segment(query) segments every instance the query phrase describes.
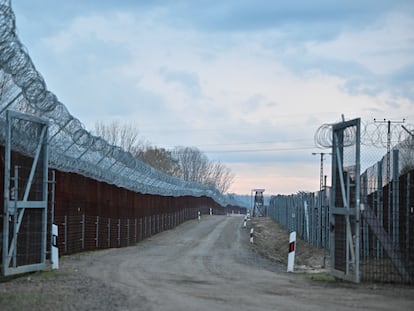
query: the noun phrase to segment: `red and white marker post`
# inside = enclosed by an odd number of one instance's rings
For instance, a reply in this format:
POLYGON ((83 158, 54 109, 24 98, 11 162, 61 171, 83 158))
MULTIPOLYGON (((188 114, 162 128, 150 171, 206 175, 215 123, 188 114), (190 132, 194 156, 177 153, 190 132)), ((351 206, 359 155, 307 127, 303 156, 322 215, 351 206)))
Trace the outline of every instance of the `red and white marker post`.
POLYGON ((287 272, 293 272, 294 270, 294 266, 296 242, 296 233, 295 231, 290 233, 289 242, 288 264, 287 268, 287 272))
POLYGON ((59 269, 59 251, 57 242, 58 234, 58 227, 56 224, 52 224, 52 240, 51 255, 51 259, 52 269, 59 269))

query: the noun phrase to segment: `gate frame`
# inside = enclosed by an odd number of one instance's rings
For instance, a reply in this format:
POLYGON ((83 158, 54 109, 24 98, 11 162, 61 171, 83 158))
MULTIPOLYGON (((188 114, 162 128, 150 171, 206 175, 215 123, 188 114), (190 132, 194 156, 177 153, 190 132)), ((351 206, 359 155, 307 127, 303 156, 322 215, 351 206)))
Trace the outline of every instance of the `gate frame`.
POLYGON ((36 116, 26 114, 11 110, 6 110, 6 117, 5 159, 4 182, 4 206, 2 258, 2 272, 4 276, 42 270, 46 267, 47 238, 47 216, 48 194, 48 121, 36 116), (23 199, 20 202, 18 196, 11 200, 10 193, 11 154, 12 150, 11 141, 12 128, 11 124, 13 119, 18 119, 39 124, 40 126, 40 134, 33 160, 32 165, 24 193, 23 199), (24 216, 25 209, 42 209, 42 220, 43 224, 42 228, 41 245, 40 250, 41 254, 39 263, 17 266, 15 258, 12 263, 13 255, 17 249, 17 235, 24 216), (32 183, 36 168, 39 163, 42 165, 43 174, 42 201, 29 201, 28 199, 32 183), (14 220, 13 236, 9 246, 9 219, 10 215, 15 215, 14 220), (13 266, 11 267, 11 261, 13 266))
POLYGON ((332 125, 332 186, 330 214, 331 238, 331 273, 335 276, 339 278, 358 283, 360 282, 360 213, 360 127, 360 118, 350 120, 332 125), (355 190, 353 198, 355 203, 354 207, 350 206, 351 200, 351 194, 349 182, 344 180, 343 172, 343 156, 344 150, 343 135, 340 142, 338 136, 339 131, 343 134, 347 128, 356 126, 355 137, 355 190), (340 215, 345 217, 345 256, 345 271, 335 269, 335 215, 340 215), (337 183, 339 183, 343 206, 339 207, 335 206, 336 189, 337 183), (351 226, 350 216, 355 217, 354 231, 353 235, 351 226), (337 180, 337 173, 338 171, 339 180, 337 180), (353 265, 353 269, 349 268, 353 265))

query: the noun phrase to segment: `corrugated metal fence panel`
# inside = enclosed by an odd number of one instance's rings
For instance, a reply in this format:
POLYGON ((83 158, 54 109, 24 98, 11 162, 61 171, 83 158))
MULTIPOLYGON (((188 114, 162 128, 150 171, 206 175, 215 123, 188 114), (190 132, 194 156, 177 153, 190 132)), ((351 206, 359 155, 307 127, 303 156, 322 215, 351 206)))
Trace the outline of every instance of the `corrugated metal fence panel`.
MULTIPOLYGON (((58 240, 59 254, 64 255, 83 251, 115 247, 123 247, 131 245, 162 231, 171 229, 187 220, 196 218, 198 210, 203 214, 208 214, 211 207, 215 214, 224 214, 227 209, 221 206, 210 197, 197 197, 187 196, 175 197, 145 194, 139 193, 102 182, 74 173, 55 171, 55 186, 54 221, 58 226, 59 233, 58 240)), ((21 261, 30 255, 31 246, 35 247, 38 239, 36 215, 31 212, 25 215, 25 223, 20 234, 21 244, 28 251, 22 252, 21 261)), ((30 162, 30 158, 15 153, 15 159, 18 159, 19 163, 30 162)), ((236 213, 240 212, 245 213, 247 209, 234 206, 230 209, 236 213)), ((4 160, 0 156, 0 174, 4 177, 4 160)), ((52 214, 50 204, 48 211, 48 224, 49 232, 52 214)), ((0 177, 0 193, 3 198, 3 177, 0 177)), ((3 219, 0 218, 0 233, 3 228, 3 219)), ((4 147, 0 145, 0 154, 4 154, 4 147)), ((48 249, 50 249, 50 233, 48 233, 48 249)))

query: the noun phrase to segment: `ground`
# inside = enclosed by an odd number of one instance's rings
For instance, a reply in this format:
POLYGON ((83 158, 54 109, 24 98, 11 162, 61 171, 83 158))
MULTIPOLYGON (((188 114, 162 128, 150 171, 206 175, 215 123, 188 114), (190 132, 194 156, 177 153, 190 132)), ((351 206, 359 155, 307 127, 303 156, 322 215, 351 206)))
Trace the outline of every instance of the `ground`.
POLYGON ((243 228, 243 218, 236 216, 205 216, 199 221, 189 221, 172 230, 161 233, 131 247, 76 254, 61 258, 60 269, 33 273, 15 278, 3 278, 0 283, 0 310, 178 310, 319 310, 323 309, 348 310, 411 310, 414 305, 414 287, 380 284, 356 284, 335 280, 322 270, 323 250, 312 248, 299 239, 296 250, 296 273, 285 273, 288 248, 288 234, 268 218, 254 218, 249 225, 255 229, 254 244, 249 243, 249 228, 243 228))
MULTIPOLYGON (((289 235, 288 231, 280 226, 271 219, 267 217, 260 217, 251 219, 251 225, 254 229, 254 243, 251 245, 252 249, 273 262, 282 264, 287 267, 288 252, 289 248, 289 235)), ((322 249, 316 248, 311 246, 299 238, 297 238, 295 256, 295 271, 310 273, 315 273, 328 272, 329 266, 329 262, 328 253, 324 253, 322 249), (326 256, 324 261, 324 256, 326 256)))

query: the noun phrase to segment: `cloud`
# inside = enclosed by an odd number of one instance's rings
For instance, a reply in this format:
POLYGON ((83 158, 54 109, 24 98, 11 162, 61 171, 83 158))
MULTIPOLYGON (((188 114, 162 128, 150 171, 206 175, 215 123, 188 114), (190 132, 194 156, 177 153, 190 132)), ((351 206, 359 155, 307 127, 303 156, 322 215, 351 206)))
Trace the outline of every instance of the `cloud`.
POLYGON ((371 0, 359 1, 333 2, 328 0, 309 1, 305 0, 297 1, 253 1, 235 0, 231 1, 176 1, 173 6, 166 6, 164 18, 176 27, 194 28, 207 32, 213 31, 220 32, 246 32, 281 29, 293 39, 300 40, 324 40, 333 38, 346 29, 359 29, 391 11, 404 7, 408 7, 412 9, 413 5, 403 1, 388 1, 384 0, 378 1, 371 0), (303 31, 304 25, 307 31, 303 31))
POLYGON ((164 67, 159 71, 165 82, 170 83, 175 83, 182 87, 191 97, 198 98, 202 95, 202 92, 198 76, 195 72, 176 71, 170 70, 164 67))
POLYGON ((242 0, 216 1, 87 1, 75 0, 63 3, 50 0, 37 3, 22 0, 15 3, 19 10, 16 24, 21 27, 22 41, 27 45, 36 66, 45 78, 48 86, 76 117, 88 124, 113 118, 136 122, 148 140, 161 147, 198 146, 211 157, 231 166, 245 192, 262 184, 273 191, 318 189, 318 165, 310 154, 314 145, 314 133, 321 124, 340 121, 342 113, 347 118, 414 118, 412 111, 414 98, 413 81, 414 63, 413 4, 409 1, 349 1, 335 2, 326 0, 306 1, 246 1, 242 0), (314 175, 308 169, 317 169, 314 175))

